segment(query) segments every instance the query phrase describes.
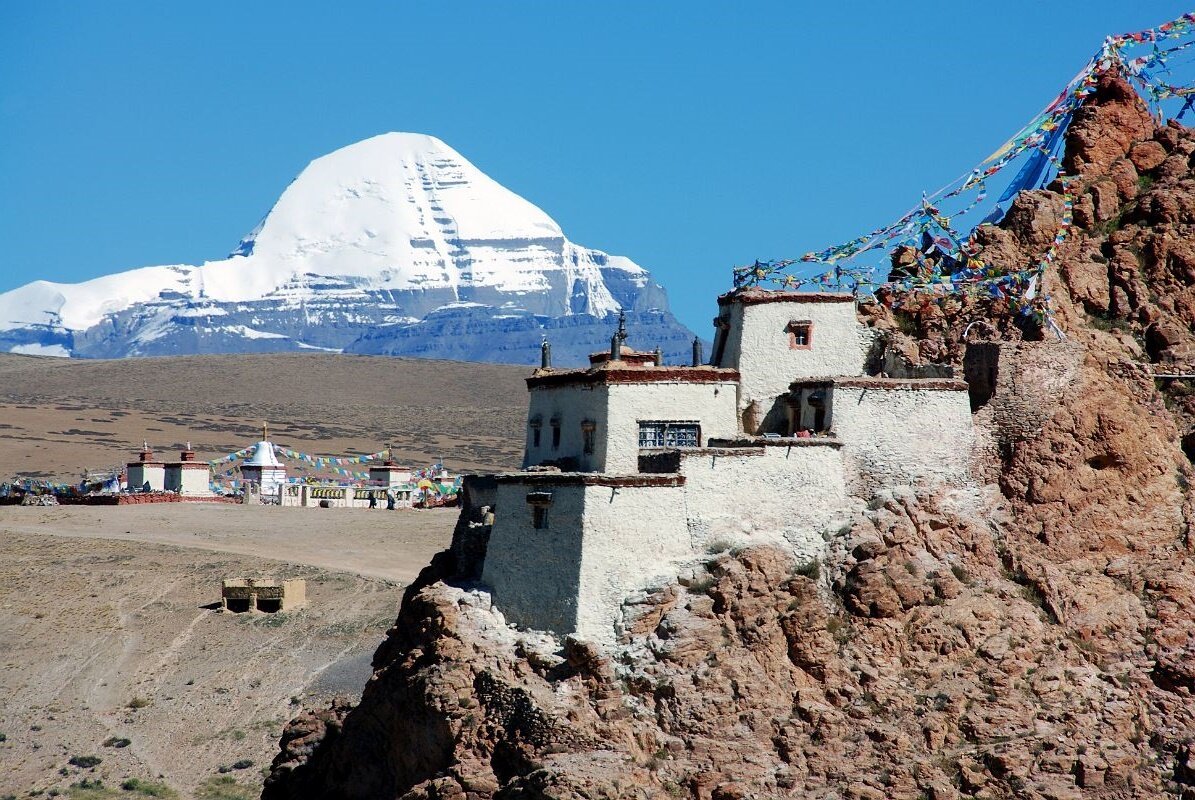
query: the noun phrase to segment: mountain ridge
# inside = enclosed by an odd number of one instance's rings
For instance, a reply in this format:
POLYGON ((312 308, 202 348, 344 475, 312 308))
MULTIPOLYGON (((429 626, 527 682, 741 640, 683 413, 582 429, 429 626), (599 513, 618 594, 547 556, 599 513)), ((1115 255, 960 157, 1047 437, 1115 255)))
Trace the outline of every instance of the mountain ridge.
POLYGON ((84 357, 114 357, 215 352, 254 352, 311 349, 372 354, 415 354, 452 351, 459 359, 532 363, 544 332, 564 318, 576 318, 555 351, 562 363, 582 360, 587 352, 602 348, 618 311, 628 312, 631 332, 675 358, 685 358, 692 334, 670 314, 665 291, 632 260, 574 244, 545 212, 497 183, 442 141, 429 135, 390 132, 354 143, 312 161, 281 194, 269 212, 225 259, 195 265, 146 266, 71 285, 39 280, 0 295, 0 351, 84 357), (467 330, 427 321, 436 311, 469 308, 467 330), (453 341, 450 347, 429 340, 444 336, 475 336, 477 341, 453 341))

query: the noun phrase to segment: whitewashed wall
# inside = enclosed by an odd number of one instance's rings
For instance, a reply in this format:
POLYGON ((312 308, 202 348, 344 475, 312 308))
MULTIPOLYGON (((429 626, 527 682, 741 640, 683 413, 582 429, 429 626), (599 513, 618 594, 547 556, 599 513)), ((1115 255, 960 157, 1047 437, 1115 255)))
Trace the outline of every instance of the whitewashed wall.
POLYGON ((605 458, 603 471, 614 474, 630 474, 638 472, 639 435, 638 422, 643 421, 696 420, 701 424, 702 445, 711 438, 729 438, 737 434, 737 385, 733 382, 695 383, 679 382, 614 384, 609 387, 609 420, 605 430, 598 429, 599 439, 605 437, 605 458))
POLYGON ((766 414, 777 397, 785 393, 794 380, 810 377, 861 375, 871 337, 866 327, 858 321, 854 302, 799 302, 794 301, 731 305, 729 340, 720 365, 739 369, 741 376, 740 410, 755 400, 760 401, 766 414), (813 324, 811 349, 790 349, 788 327, 790 320, 810 320, 813 324))
POLYGON ((656 382, 615 383, 596 387, 581 385, 533 388, 530 393, 525 466, 536 465, 566 457, 576 458, 580 471, 604 472, 610 474, 633 474, 638 472, 638 425, 639 421, 696 420, 701 424, 703 440, 713 437, 732 437, 737 431, 737 385, 733 382, 702 383, 672 381, 656 382), (596 424, 594 454, 586 455, 583 451, 582 423, 592 419, 596 424), (561 444, 557 450, 552 447, 551 421, 555 416, 561 420, 561 444), (540 447, 534 447, 530 421, 538 416, 541 422, 540 447))
POLYGON ((880 389, 834 386, 832 430, 843 443, 851 465, 865 490, 881 485, 929 483, 942 482, 961 486, 970 482, 969 467, 974 439, 968 394, 965 390, 939 390, 898 387, 880 389))
POLYGON ((165 464, 149 464, 135 463, 127 465, 127 486, 130 491, 139 491, 143 490, 156 491, 163 491, 165 487, 165 464))
POLYGON ((715 454, 703 451, 682 455, 680 471, 686 478, 683 490, 689 532, 694 552, 704 552, 710 543, 723 542, 738 545, 760 543, 787 544, 797 556, 805 558, 819 556, 824 546, 823 531, 833 522, 851 513, 854 503, 847 495, 841 449, 828 444, 804 445, 766 446, 759 455, 715 454))
POLYGON ((210 487, 210 469, 206 468, 202 469, 179 469, 179 485, 178 489, 183 496, 208 496, 212 494, 210 487))
POLYGON ((524 467, 568 457, 577 458, 579 471, 602 471, 606 453, 607 409, 607 387, 603 385, 588 385, 575 384, 555 387, 533 387, 530 392, 524 467), (592 420, 597 424, 595 452, 589 455, 583 453, 582 423, 586 420, 592 420), (561 442, 559 448, 552 448, 551 419, 559 416, 561 423, 561 442), (530 422, 538 416, 541 422, 540 446, 535 448, 530 422))
POLYGON ((493 602, 509 620, 525 627, 567 633, 577 629, 584 529, 582 522, 586 487, 580 485, 551 487, 553 495, 547 530, 533 528, 532 508, 526 501, 527 492, 547 488, 523 483, 499 483, 497 490, 495 521, 488 543, 481 581, 490 588, 493 602))
POLYGON ((638 590, 675 579, 679 561, 689 558, 693 553, 683 513, 682 487, 619 487, 587 486, 585 490, 585 522, 576 631, 586 637, 601 640, 612 639, 624 598, 638 590))

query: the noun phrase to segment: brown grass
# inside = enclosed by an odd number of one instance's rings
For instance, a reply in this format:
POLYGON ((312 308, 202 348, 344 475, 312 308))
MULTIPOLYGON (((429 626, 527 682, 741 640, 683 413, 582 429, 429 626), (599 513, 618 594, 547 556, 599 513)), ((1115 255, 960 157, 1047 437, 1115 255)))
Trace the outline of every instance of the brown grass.
POLYGON ((121 465, 145 439, 167 457, 189 439, 203 459, 216 457, 257 440, 263 418, 269 421, 274 441, 304 452, 332 455, 374 452, 390 442, 398 459, 417 466, 441 458, 448 467, 463 470, 496 470, 517 466, 521 451, 528 368, 487 364, 328 354, 247 354, 111 360, 56 359, 2 354, 0 358, 0 481, 15 474, 73 480, 83 469, 121 465))

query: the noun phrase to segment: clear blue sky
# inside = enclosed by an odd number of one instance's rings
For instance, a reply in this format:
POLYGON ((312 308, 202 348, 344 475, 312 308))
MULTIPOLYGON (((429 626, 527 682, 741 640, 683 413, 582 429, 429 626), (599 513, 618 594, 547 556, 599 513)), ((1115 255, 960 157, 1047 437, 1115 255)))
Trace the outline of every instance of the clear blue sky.
POLYGON ((680 319, 707 335, 715 294, 730 288, 730 267, 759 258, 794 257, 864 232, 897 217, 921 196, 974 165, 1051 99, 1108 35, 1153 26, 1192 9, 1172 2, 837 2, 682 3, 458 2, 74 2, 0 0, 0 292, 37 278, 71 282, 142 265, 201 262, 226 256, 311 158, 390 129, 438 135, 500 182, 543 208, 580 244, 631 257, 665 284, 680 319))

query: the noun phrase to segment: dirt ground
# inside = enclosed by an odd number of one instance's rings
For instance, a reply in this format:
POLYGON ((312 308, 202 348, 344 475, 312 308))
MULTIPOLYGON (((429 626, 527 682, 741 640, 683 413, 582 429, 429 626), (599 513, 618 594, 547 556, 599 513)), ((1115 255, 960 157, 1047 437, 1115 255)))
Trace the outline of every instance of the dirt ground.
POLYGON ((528 368, 488 364, 328 354, 252 354, 105 360, 60 359, 0 354, 0 482, 19 476, 75 482, 85 468, 101 469, 122 466, 146 440, 163 460, 177 459, 177 450, 189 441, 203 460, 215 458, 258 441, 263 421, 268 421, 274 443, 316 455, 337 456, 377 452, 390 443, 398 460, 417 468, 440 460, 453 471, 496 471, 519 466, 524 433, 528 368))
POLYGON ((61 794, 78 798, 169 796, 212 798, 256 797, 282 727, 303 705, 320 706, 334 693, 358 695, 368 676, 372 652, 395 617, 402 587, 449 541, 456 510, 406 511, 248 507, 211 504, 172 504, 118 507, 0 507, 0 795, 61 794), (280 614, 236 615, 217 611, 222 577, 257 576, 307 579, 308 607, 280 614))

